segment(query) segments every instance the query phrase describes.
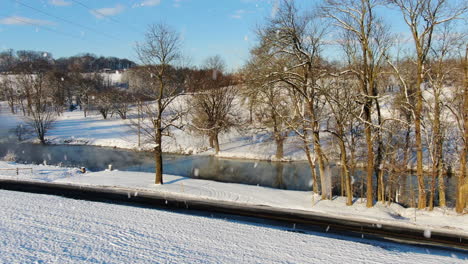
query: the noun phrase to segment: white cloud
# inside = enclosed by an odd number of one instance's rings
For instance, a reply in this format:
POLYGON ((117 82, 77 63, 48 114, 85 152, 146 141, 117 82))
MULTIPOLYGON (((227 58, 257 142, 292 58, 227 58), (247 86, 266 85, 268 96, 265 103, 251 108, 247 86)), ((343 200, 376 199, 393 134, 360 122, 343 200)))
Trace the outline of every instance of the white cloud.
POLYGON ((55 6, 68 6, 72 4, 71 2, 63 0, 49 0, 49 3, 55 6))
POLYGON ((54 25, 54 23, 50 21, 44 20, 39 20, 25 17, 17 16, 11 16, 1 19, 0 20, 0 24, 9 25, 54 25))
POLYGON ((137 4, 133 5, 133 7, 141 7, 156 6, 160 4, 161 2, 161 0, 144 0, 137 4))
POLYGON ((101 19, 108 16, 113 16, 118 14, 124 11, 125 7, 122 5, 118 4, 114 7, 110 7, 106 8, 95 9, 90 12, 97 18, 101 19))
POLYGON ((246 11, 242 9, 238 9, 240 10, 236 10, 232 15, 229 16, 232 18, 237 19, 241 19, 246 12, 246 11))

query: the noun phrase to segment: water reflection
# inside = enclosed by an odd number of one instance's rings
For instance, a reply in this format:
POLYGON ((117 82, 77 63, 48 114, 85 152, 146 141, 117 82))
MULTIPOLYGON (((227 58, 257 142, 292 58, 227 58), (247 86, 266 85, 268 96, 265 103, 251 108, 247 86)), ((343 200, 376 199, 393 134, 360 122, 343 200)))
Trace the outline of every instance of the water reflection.
MULTIPOLYGON (((281 189, 307 191, 312 190, 312 184, 310 168, 306 162, 292 162, 286 163, 262 161, 223 159, 210 156, 190 156, 166 154, 163 156, 165 173, 194 178, 205 179, 223 182, 229 182, 263 186, 281 189)), ((58 145, 47 145, 0 143, 0 157, 4 156, 8 151, 12 151, 16 154, 18 162, 41 164, 45 163, 53 165, 85 167, 92 171, 98 171, 107 169, 110 163, 114 169, 126 171, 133 171, 154 172, 155 167, 152 153, 136 152, 128 150, 88 146, 58 145)), ((408 205, 414 202, 417 184, 416 177, 408 175, 398 180, 404 183, 398 191, 400 203, 408 205)), ((354 180, 353 191, 355 196, 360 196, 361 192, 365 193, 365 186, 361 186, 364 174, 363 170, 356 170, 353 176, 354 180)), ((341 194, 340 173, 340 167, 331 166, 333 194, 341 194)), ((446 178, 448 205, 453 205, 456 180, 446 178)))

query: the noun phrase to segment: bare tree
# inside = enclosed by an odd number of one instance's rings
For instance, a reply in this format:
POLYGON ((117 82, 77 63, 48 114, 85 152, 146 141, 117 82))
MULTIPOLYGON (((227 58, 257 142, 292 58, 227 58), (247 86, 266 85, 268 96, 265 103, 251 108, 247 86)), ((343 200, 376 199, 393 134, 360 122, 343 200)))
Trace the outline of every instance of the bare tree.
POLYGON ((375 161, 373 128, 372 114, 373 106, 377 98, 377 79, 380 73, 383 57, 388 47, 388 31, 381 20, 375 13, 376 8, 382 3, 378 0, 369 0, 357 1, 349 0, 343 1, 327 0, 324 9, 325 14, 333 20, 337 26, 343 30, 343 38, 342 43, 348 58, 350 65, 350 70, 353 72, 360 83, 360 100, 362 104, 362 121, 365 125, 365 133, 367 148, 367 207, 373 207, 373 178, 375 161))
POLYGON ((208 135, 210 144, 215 149, 215 153, 218 154, 220 150, 219 139, 219 134, 223 132, 227 131, 238 123, 234 112, 233 114, 234 102, 237 89, 232 83, 231 77, 223 75, 224 63, 218 55, 207 59, 203 70, 195 71, 191 74, 194 75, 188 85, 194 90, 192 94, 188 99, 188 104, 192 105, 190 113, 192 118, 191 123, 192 127, 197 131, 202 133, 208 135))
POLYGON ((141 69, 144 74, 141 83, 143 84, 141 92, 156 101, 153 103, 144 104, 143 117, 147 122, 142 122, 142 129, 155 145, 154 150, 154 155, 156 168, 155 173, 155 184, 163 184, 162 143, 162 137, 168 134, 170 128, 177 126, 176 122, 180 120, 182 114, 170 109, 171 104, 181 92, 181 86, 178 79, 175 75, 174 64, 181 59, 181 40, 179 34, 168 26, 162 23, 150 25, 146 33, 144 41, 136 45, 136 52, 143 67, 141 69))
POLYGON ((96 88, 97 88, 96 92, 93 94, 95 99, 95 106, 98 112, 102 115, 103 119, 107 119, 109 114, 113 115, 112 114, 113 108, 115 102, 114 100, 115 92, 112 86, 111 80, 103 76, 97 75, 97 84, 96 88))
POLYGON ((327 132, 331 133, 334 137, 338 139, 338 143, 340 150, 341 176, 341 191, 343 196, 346 195, 347 199, 346 205, 352 205, 353 195, 350 170, 350 163, 348 159, 348 146, 352 145, 351 141, 352 141, 353 134, 348 132, 348 128, 355 126, 359 109, 359 106, 356 102, 356 97, 353 95, 356 88, 353 88, 359 84, 353 78, 349 78, 348 74, 325 81, 323 89, 330 111, 330 115, 327 124, 327 132))
POLYGON ((430 211, 434 206, 436 187, 436 180, 438 177, 438 182, 439 206, 446 207, 445 187, 443 170, 444 166, 444 145, 445 135, 449 125, 444 122, 448 109, 443 106, 448 104, 447 99, 449 96, 449 87, 453 85, 458 77, 457 74, 457 63, 454 63, 457 53, 465 43, 462 34, 456 34, 453 30, 452 24, 448 22, 436 31, 437 35, 434 39, 434 43, 429 54, 431 59, 427 73, 427 91, 431 94, 430 98, 425 98, 426 106, 429 109, 427 114, 430 124, 425 125, 428 138, 428 145, 430 156, 432 160, 432 173, 429 203, 430 211))
POLYGON ((85 74, 78 72, 72 72, 71 75, 72 82, 76 88, 77 98, 78 98, 80 107, 83 111, 84 117, 87 117, 88 113, 91 109, 92 105, 92 100, 93 94, 96 94, 99 88, 102 84, 102 79, 99 74, 95 73, 85 74))
POLYGON ((66 72, 54 69, 47 72, 45 78, 46 83, 47 87, 51 90, 51 101, 58 115, 60 115, 63 111, 66 100, 69 104, 71 104, 70 100, 66 99, 71 99, 69 88, 70 83, 69 78, 66 72))
MULTIPOLYGON (((249 107, 256 112, 257 120, 271 132, 276 145, 276 153, 275 158, 280 161, 284 156, 284 142, 288 136, 290 130, 284 117, 288 116, 292 108, 288 96, 286 84, 278 81, 276 77, 269 74, 272 72, 277 72, 282 71, 282 67, 286 67, 287 62, 278 54, 275 56, 269 53, 271 52, 267 46, 260 46, 251 50, 251 57, 248 63, 244 69, 244 75, 246 79, 244 90, 244 94, 249 97, 249 107)), ((316 188, 313 190, 319 192, 316 188)))
MULTIPOLYGON (((309 146, 309 135, 311 135, 314 148, 314 155, 317 160, 319 168, 321 183, 323 186, 326 182, 325 175, 326 159, 320 139, 320 108, 324 106, 317 83, 319 79, 327 75, 327 73, 323 66, 324 62, 321 56, 326 26, 322 23, 318 22, 316 14, 300 14, 294 2, 292 1, 282 1, 275 18, 272 18, 264 29, 259 31, 260 38, 271 48, 273 54, 289 58, 290 64, 285 66, 281 72, 274 71, 269 74, 279 81, 289 86, 290 93, 295 99, 291 100, 298 103, 295 113, 298 114, 295 119, 301 119, 301 122, 294 122, 295 131, 304 141, 304 148, 306 153, 310 151, 309 146)), ((322 187, 322 199, 330 198, 331 194, 326 190, 330 189, 322 187)), ((312 168, 313 176, 315 172, 315 162, 311 160, 312 168)))
POLYGON ((464 132, 464 144, 462 147, 460 163, 460 172, 457 189, 457 198, 456 211, 461 213, 468 203, 467 192, 467 184, 468 174, 467 170, 468 142, 468 44, 465 51, 464 70, 464 92, 463 96, 464 100, 463 114, 464 132), (462 192, 464 186, 465 190, 465 193, 462 192))
POLYGON ((397 7, 401 12, 406 23, 410 29, 413 40, 416 53, 415 62, 417 75, 414 90, 416 101, 414 108, 414 117, 415 139, 417 159, 418 197, 418 208, 422 209, 426 207, 427 201, 423 171, 423 149, 421 125, 423 105, 422 86, 427 73, 427 64, 429 59, 429 55, 433 42, 435 29, 442 24, 455 19, 466 12, 467 6, 462 1, 459 7, 452 7, 447 0, 388 0, 390 4, 397 7))
POLYGON ((121 90, 117 88, 113 88, 115 89, 112 89, 112 100, 113 111, 118 114, 121 119, 127 119, 127 116, 130 110, 130 108, 131 104, 135 102, 135 98, 133 94, 127 91, 121 90))
POLYGON ((47 87, 45 79, 45 72, 39 72, 35 74, 23 74, 18 77, 21 89, 29 91, 30 99, 30 103, 28 106, 28 111, 29 115, 24 117, 27 124, 33 128, 37 137, 42 144, 46 144, 45 136, 51 127, 56 118, 56 110, 55 112, 52 106, 51 99, 52 96, 51 89, 47 87))
POLYGON ((17 102, 18 93, 16 89, 15 84, 11 77, 7 75, 0 75, 0 88, 4 97, 8 103, 9 108, 11 113, 14 114, 16 113, 15 108, 16 100, 17 102))
POLYGON ((468 175, 467 167, 468 155, 468 44, 465 48, 465 56, 460 61, 463 78, 460 84, 463 88, 459 88, 459 92, 455 93, 453 100, 450 105, 447 105, 453 115, 456 119, 456 122, 461 135, 460 158, 460 166, 456 191, 456 211, 459 213, 463 213, 465 208, 468 206, 468 181, 467 183, 468 175))

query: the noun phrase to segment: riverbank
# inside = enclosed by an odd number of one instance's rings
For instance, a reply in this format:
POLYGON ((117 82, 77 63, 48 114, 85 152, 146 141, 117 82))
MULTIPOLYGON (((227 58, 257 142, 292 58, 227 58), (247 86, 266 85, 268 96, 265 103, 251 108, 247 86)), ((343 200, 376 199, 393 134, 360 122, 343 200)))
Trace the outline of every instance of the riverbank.
MULTIPOLYGON (((104 119, 96 113, 90 113, 85 118, 82 111, 77 110, 72 112, 67 111, 60 115, 46 136, 46 140, 51 144, 88 145, 128 149, 140 151, 150 151, 154 148, 154 144, 142 138, 139 146, 137 131, 130 124, 130 120, 123 120, 115 116, 104 119)), ((216 157, 241 159, 262 160, 275 160, 276 146, 269 133, 246 127, 240 130, 234 129, 219 136, 221 151, 216 157)), ((175 129, 171 131, 172 136, 163 138, 162 146, 165 153, 184 154, 215 155, 214 150, 209 147, 209 142, 207 137, 196 135, 186 129, 182 130, 175 129)), ((301 147, 301 143, 294 135, 285 140, 283 161, 305 161, 306 157, 301 147)), ((0 119, 1 129, 5 135, 8 130, 13 129, 22 122, 22 116, 10 114, 4 102, 0 102, 0 119)), ((32 137, 26 142, 36 142, 36 138, 32 137)))
POLYGON ((263 187, 194 179, 171 175, 164 175, 165 185, 154 185, 154 173, 114 171, 106 171, 81 173, 78 168, 67 168, 52 166, 22 164, 0 161, 0 169, 33 168, 33 173, 26 170, 20 170, 17 176, 15 170, 7 171, 0 171, 1 178, 10 179, 29 180, 33 181, 101 187, 129 188, 135 190, 131 195, 138 195, 138 191, 152 192, 164 195, 176 195, 185 197, 206 199, 211 201, 230 202, 238 204, 270 206, 276 208, 293 209, 324 214, 330 217, 342 218, 359 221, 371 221, 378 225, 388 224, 422 228, 426 230, 440 230, 468 235, 468 215, 457 215, 452 209, 444 208, 436 208, 432 211, 418 210, 411 208, 405 208, 396 204, 388 204, 377 203, 373 208, 366 208, 364 200, 356 199, 352 206, 345 206, 345 197, 336 197, 332 200, 321 200, 319 196, 310 192, 281 190, 263 187))

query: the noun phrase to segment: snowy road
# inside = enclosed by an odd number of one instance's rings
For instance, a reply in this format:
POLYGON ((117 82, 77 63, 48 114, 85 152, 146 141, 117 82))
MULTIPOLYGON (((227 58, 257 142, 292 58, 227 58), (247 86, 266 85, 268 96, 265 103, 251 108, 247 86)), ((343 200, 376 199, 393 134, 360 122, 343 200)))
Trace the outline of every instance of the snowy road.
POLYGON ((214 218, 143 208, 76 200, 52 196, 0 190, 0 263, 467 263, 468 254, 432 249, 427 249, 384 242, 377 242, 368 240, 356 241, 349 241, 334 235, 294 233, 268 226, 256 225, 214 218))

